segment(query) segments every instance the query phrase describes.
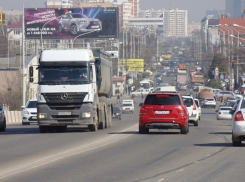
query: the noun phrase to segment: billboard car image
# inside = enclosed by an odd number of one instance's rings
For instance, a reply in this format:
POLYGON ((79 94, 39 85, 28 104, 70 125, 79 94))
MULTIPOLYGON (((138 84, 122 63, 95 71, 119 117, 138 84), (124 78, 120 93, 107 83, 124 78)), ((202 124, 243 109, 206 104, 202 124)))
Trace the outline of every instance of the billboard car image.
POLYGON ((109 8, 86 8, 80 9, 76 8, 56 9, 49 9, 45 8, 39 9, 25 9, 25 31, 27 39, 40 39, 42 34, 42 39, 73 39, 80 34, 79 38, 118 38, 118 8, 111 7, 109 8))

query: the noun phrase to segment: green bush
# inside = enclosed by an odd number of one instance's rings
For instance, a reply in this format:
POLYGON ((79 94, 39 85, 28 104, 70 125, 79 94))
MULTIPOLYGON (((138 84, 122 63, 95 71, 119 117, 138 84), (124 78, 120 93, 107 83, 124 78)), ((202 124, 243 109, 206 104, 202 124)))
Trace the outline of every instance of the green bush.
POLYGON ((212 79, 210 82, 210 87, 218 89, 219 87, 220 89, 221 84, 220 80, 218 80, 212 79))

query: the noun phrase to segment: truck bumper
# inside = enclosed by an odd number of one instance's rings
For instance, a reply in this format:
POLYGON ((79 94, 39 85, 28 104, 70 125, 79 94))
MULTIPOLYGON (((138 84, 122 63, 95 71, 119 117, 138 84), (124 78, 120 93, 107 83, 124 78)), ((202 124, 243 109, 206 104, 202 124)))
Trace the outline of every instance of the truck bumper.
POLYGON ((70 110, 62 110, 50 109, 50 107, 49 106, 45 104, 41 104, 37 106, 37 110, 38 124, 41 125, 51 125, 55 126, 70 125, 88 125, 93 123, 93 117, 95 113, 94 114, 93 104, 91 103, 83 103, 79 109, 75 109, 71 108, 70 110), (90 113, 90 117, 82 117, 83 113, 90 113), (40 118, 40 115, 44 116, 44 118, 40 118))

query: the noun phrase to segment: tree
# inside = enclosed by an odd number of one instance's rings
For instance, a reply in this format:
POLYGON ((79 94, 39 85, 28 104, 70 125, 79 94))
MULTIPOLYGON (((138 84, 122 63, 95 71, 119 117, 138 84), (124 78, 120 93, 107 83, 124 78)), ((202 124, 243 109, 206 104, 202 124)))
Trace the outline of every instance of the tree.
POLYGON ((226 59, 222 56, 224 55, 218 54, 214 54, 214 56, 209 70, 208 73, 209 78, 214 78, 213 72, 216 67, 219 69, 219 72, 223 72, 227 73, 228 63, 227 65, 226 59))

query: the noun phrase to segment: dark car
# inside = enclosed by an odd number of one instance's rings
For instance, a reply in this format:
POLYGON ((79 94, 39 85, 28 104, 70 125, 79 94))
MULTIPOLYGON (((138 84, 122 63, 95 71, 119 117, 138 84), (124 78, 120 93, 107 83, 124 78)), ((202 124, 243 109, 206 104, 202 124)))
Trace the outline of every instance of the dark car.
POLYGON ((140 108, 139 129, 139 133, 141 134, 148 133, 150 128, 151 129, 180 129, 181 133, 186 135, 189 131, 189 115, 186 107, 184 106, 182 98, 180 94, 176 92, 159 92, 161 93, 153 92, 155 93, 148 94, 145 99, 143 106, 140 108))
POLYGON ((167 77, 174 76, 174 72, 170 71, 167 73, 167 77))
POLYGON ((6 120, 3 106, 0 105, 0 132, 4 132, 6 129, 6 120))
POLYGON ((61 32, 65 31, 69 31, 72 35, 76 35, 80 32, 87 32, 99 30, 102 30, 102 24, 100 20, 98 19, 91 18, 83 14, 79 13, 74 13, 70 14, 66 14, 61 17, 59 24, 59 31, 61 32))
POLYGON ((121 111, 119 107, 113 107, 113 113, 112 117, 115 118, 119 118, 117 119, 121 120, 121 111))

